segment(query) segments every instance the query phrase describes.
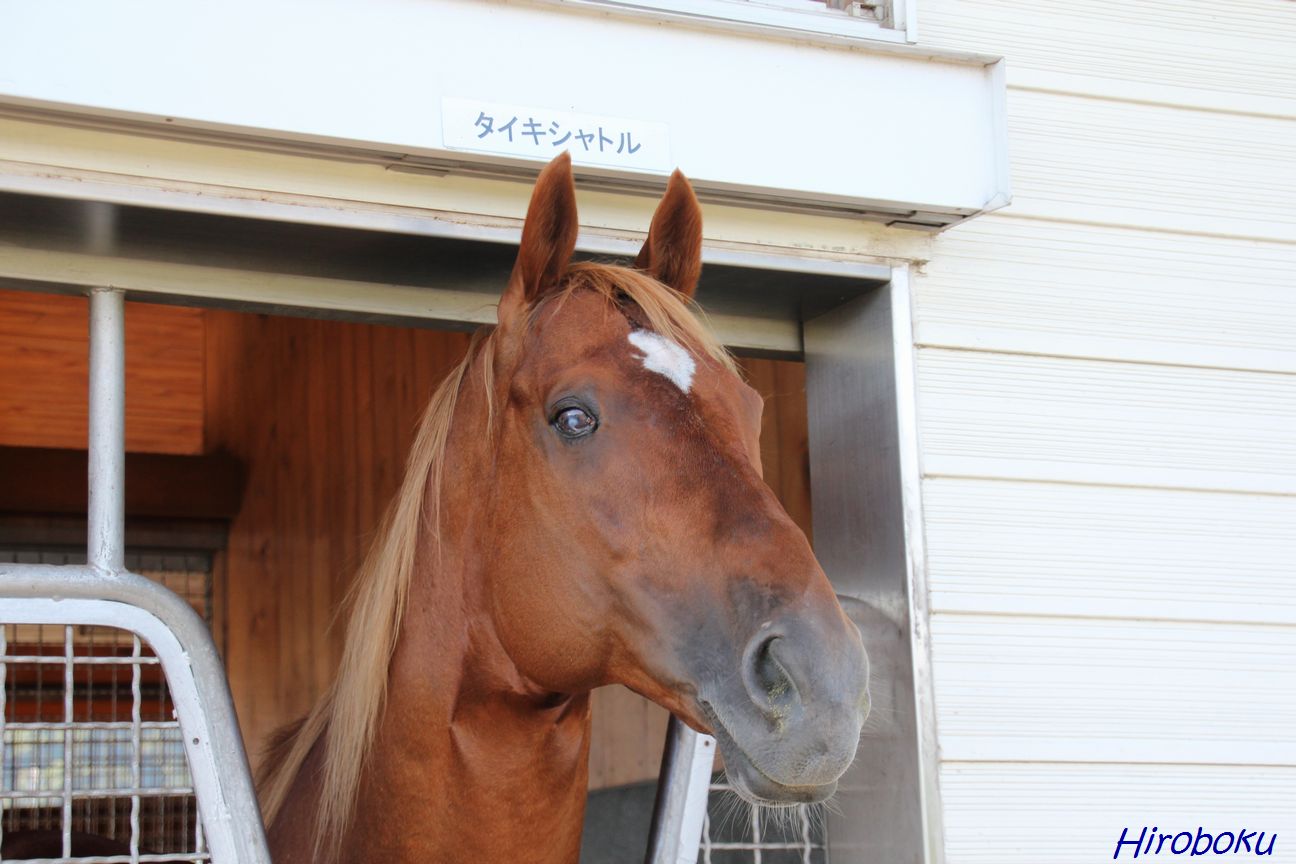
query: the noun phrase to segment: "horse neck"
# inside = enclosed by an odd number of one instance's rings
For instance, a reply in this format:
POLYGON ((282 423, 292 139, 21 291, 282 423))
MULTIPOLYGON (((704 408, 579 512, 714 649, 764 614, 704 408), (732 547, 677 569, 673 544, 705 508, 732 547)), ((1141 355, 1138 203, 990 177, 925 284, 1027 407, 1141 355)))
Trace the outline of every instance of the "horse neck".
MULTIPOLYGON (((420 544, 402 626, 389 672, 388 692, 374 745, 368 757, 353 821, 341 861, 519 861, 572 864, 578 859, 586 793, 590 725, 588 694, 561 696, 543 692, 520 675, 496 636, 488 595, 487 555, 476 552, 490 542, 486 504, 465 491, 476 487, 468 480, 492 469, 478 436, 455 431, 449 443, 442 512, 457 515, 439 551, 428 537, 420 544)), ((462 397, 460 417, 473 414, 473 399, 462 397)))

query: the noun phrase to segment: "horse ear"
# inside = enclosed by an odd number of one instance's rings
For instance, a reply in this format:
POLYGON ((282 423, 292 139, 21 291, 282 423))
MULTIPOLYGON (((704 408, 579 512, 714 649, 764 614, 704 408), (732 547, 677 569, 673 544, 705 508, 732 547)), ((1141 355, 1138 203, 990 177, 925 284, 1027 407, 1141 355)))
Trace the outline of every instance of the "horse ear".
POLYGON ((678 169, 672 173, 664 196, 654 214, 647 238, 635 261, 635 266, 687 297, 694 296, 701 271, 702 217, 700 206, 690 184, 678 169))
POLYGON ((513 270, 500 301, 498 315, 501 325, 546 292, 556 288, 572 257, 578 232, 578 220, 570 154, 564 150, 541 171, 532 194, 524 224, 517 258, 513 270))

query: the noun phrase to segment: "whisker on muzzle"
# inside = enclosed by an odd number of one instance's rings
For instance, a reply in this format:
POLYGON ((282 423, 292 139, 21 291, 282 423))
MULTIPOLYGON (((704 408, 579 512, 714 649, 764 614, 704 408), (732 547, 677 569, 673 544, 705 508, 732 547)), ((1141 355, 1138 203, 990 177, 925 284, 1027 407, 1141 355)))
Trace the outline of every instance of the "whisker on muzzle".
POLYGON ((738 817, 739 813, 745 813, 745 806, 749 803, 737 793, 724 772, 720 772, 719 779, 721 783, 727 787, 724 795, 721 800, 718 825, 714 821, 712 825, 713 829, 718 830, 722 835, 738 824, 733 821, 738 817))

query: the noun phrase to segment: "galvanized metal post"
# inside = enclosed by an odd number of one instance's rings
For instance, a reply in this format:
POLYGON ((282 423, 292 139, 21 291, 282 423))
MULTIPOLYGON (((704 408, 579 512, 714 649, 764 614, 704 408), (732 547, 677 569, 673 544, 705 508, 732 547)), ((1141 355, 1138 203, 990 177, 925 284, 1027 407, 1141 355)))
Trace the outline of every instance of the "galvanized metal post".
POLYGON ((715 740, 710 736, 699 734, 672 716, 669 723, 648 845, 644 864, 696 864, 709 794, 710 781, 715 754, 715 740))
POLYGON ((90 295, 89 395, 87 561, 90 566, 108 573, 116 573, 124 570, 124 520, 125 442, 124 296, 122 290, 94 289, 90 295))

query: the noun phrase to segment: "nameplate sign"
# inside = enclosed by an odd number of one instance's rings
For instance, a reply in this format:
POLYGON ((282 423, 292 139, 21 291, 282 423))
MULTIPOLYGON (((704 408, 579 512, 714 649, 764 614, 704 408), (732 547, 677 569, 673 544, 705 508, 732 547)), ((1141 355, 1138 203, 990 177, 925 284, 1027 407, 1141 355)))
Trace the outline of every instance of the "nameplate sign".
POLYGON ((450 97, 442 97, 443 144, 449 149, 522 157, 546 162, 564 150, 570 151, 574 163, 663 173, 671 171, 668 129, 663 123, 450 97))

